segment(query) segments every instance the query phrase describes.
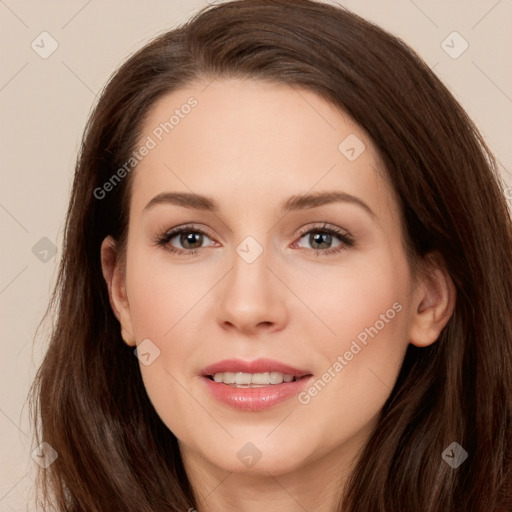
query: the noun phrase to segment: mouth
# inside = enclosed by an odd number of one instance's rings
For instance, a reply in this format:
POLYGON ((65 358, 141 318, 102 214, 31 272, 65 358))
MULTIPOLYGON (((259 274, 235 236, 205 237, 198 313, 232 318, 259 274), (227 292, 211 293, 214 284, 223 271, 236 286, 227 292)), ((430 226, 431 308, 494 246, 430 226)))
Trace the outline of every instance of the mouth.
POLYGON ((218 362, 205 368, 201 373, 205 387, 209 394, 220 403, 242 411, 263 411, 286 401, 297 395, 305 388, 312 378, 312 371, 296 368, 278 361, 267 359, 260 359, 252 361, 245 361, 237 359, 231 359, 218 362))
POLYGON ((246 386, 263 386, 276 385, 293 382, 311 374, 309 370, 296 368, 276 360, 268 359, 259 359, 251 361, 246 361, 239 359, 229 359, 217 362, 203 369, 201 375, 215 382, 222 383, 227 385, 246 386))
POLYGON ((206 377, 212 381, 233 387, 242 388, 252 388, 272 386, 287 383, 295 382, 301 379, 308 377, 308 375, 299 376, 287 373, 273 371, 271 372, 256 373, 234 372, 219 372, 212 375, 206 375, 206 377))

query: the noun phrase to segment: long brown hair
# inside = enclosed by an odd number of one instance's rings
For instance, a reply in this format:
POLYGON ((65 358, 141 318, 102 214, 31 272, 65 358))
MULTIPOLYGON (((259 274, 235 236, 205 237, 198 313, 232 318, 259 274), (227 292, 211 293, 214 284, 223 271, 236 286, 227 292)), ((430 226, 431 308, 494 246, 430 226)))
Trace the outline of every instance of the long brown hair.
POLYGON ((457 289, 456 310, 436 342, 425 349, 409 345, 397 382, 381 412, 377 426, 364 449, 335 511, 390 512, 492 512, 512 509, 511 471, 512 389, 512 226, 495 161, 471 120, 428 66, 401 40, 342 8, 307 0, 240 0, 206 8, 184 25, 159 36, 127 60, 109 80, 87 124, 76 169, 68 211, 58 278, 46 315, 56 312, 48 351, 34 381, 30 396, 38 443, 45 440, 58 454, 57 460, 37 478, 43 505, 54 503, 58 511, 182 512, 197 505, 180 457, 177 440, 160 419, 148 399, 134 353, 121 339, 119 324, 111 309, 100 261, 100 244, 110 234, 123 249, 126 238, 130 199, 130 172, 103 200, 94 193, 122 167, 133 152, 144 116, 159 97, 197 80, 230 77, 269 80, 311 90, 347 112, 369 134, 380 155, 400 203, 411 259, 438 250, 457 289), (468 459, 455 470, 440 455, 455 441, 468 452, 468 459))

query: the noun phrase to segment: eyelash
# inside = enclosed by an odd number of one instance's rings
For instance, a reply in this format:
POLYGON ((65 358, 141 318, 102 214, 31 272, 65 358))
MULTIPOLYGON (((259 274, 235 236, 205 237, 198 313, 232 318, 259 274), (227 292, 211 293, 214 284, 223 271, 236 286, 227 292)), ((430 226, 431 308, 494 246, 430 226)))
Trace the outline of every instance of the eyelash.
MULTIPOLYGON (((333 235, 339 239, 342 243, 334 248, 328 249, 308 249, 317 252, 317 254, 330 255, 336 254, 355 245, 354 240, 351 235, 332 225, 325 224, 320 227, 313 227, 303 228, 299 233, 299 239, 311 232, 323 233, 333 235)), ((169 230, 155 237, 155 245, 164 247, 172 253, 179 255, 195 255, 199 249, 193 249, 183 250, 169 245, 169 241, 177 235, 184 233, 198 233, 211 238, 206 232, 201 229, 197 228, 193 225, 189 224, 169 230)))

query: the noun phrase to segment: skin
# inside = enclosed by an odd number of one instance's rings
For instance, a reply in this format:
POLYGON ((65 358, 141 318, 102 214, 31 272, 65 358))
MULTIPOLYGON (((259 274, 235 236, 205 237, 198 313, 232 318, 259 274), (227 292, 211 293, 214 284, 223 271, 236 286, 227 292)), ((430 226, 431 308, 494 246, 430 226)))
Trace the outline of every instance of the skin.
MULTIPOLYGON (((125 268, 121 263, 114 241, 108 236, 101 245, 102 264, 111 299, 125 342, 134 347, 149 338, 161 352, 150 365, 139 364, 147 392, 160 418, 177 437, 189 478, 199 499, 198 511, 297 511, 301 506, 308 511, 331 511, 345 480, 370 434, 397 377, 408 343, 423 347, 434 343, 454 310, 455 289, 439 258, 426 259, 431 275, 420 279, 413 275, 402 241, 401 213, 374 146, 363 130, 341 111, 312 92, 281 84, 220 78, 209 84, 197 83, 167 95, 154 105, 142 128, 141 142, 192 95, 199 103, 141 162, 134 172, 125 268), (199 374, 205 366, 226 358, 255 359, 266 356, 309 371, 318 380, 366 327, 372 326, 397 302, 403 307, 308 404, 300 404, 296 397, 262 412, 239 411, 218 402, 204 390, 199 374), (374 213, 374 217, 355 203, 338 202, 281 215, 279 206, 290 196, 322 191, 342 191, 363 200, 374 213), (176 255, 153 241, 161 233, 190 222, 207 233, 195 255, 176 255), (163 203, 143 211, 152 198, 163 191, 190 192, 213 197, 221 209, 214 213, 163 203), (324 251, 343 243, 334 236, 321 250, 312 237, 326 223, 350 233, 356 244, 334 255, 324 251), (366 146, 357 160, 349 161, 337 147, 349 134, 355 134, 366 146), (250 235, 264 250, 250 265, 235 250, 250 235), (251 468, 243 464, 236 454, 249 441, 261 452, 261 459, 251 468), (317 228, 313 233, 298 235, 302 227, 317 228)), ((186 251, 178 236, 168 244, 186 251)))

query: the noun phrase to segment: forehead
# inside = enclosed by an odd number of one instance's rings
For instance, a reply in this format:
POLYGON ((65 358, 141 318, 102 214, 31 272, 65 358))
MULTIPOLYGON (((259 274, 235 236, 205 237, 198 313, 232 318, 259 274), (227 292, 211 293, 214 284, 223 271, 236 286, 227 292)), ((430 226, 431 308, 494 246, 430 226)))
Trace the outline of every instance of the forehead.
POLYGON ((345 113, 313 92, 290 85, 251 80, 217 79, 210 83, 196 83, 168 94, 154 104, 143 123, 138 149, 145 145, 149 148, 136 167, 133 186, 132 209, 141 210, 153 196, 163 191, 181 191, 215 196, 221 205, 252 202, 262 210, 288 195, 331 189, 365 197, 377 207, 390 208, 392 191, 387 185, 377 153, 365 132, 345 113))

